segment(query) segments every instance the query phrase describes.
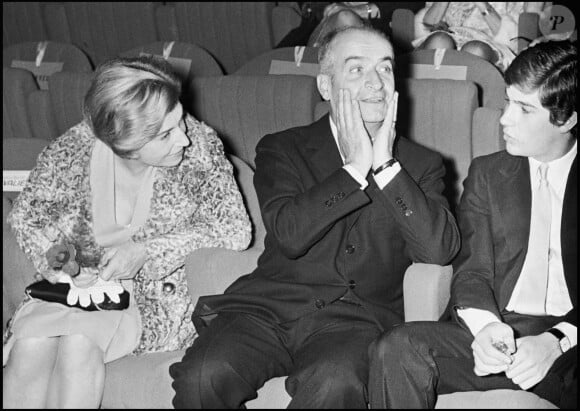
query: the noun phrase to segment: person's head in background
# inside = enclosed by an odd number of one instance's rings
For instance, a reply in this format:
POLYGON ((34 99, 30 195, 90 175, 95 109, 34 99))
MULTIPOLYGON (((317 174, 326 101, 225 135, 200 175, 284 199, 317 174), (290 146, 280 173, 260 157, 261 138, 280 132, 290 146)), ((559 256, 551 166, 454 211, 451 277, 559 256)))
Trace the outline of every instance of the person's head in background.
POLYGON ((174 166, 179 164, 183 157, 183 149, 191 143, 185 134, 185 114, 180 101, 181 83, 169 64, 165 60, 151 56, 133 58, 118 58, 110 60, 97 67, 94 78, 84 100, 83 113, 96 137, 108 145, 117 156, 134 166, 174 166))
POLYGON ((576 103, 578 71, 577 66, 577 49, 575 44, 568 41, 551 41, 541 43, 522 51, 514 60, 505 72, 507 104, 500 121, 503 128, 506 149, 510 154, 534 158, 542 162, 548 162, 561 157, 572 148, 577 138, 577 114, 576 103))
POLYGON ((330 33, 321 43, 318 56, 320 67, 320 73, 317 77, 318 88, 324 100, 330 101, 332 118, 336 123, 340 89, 349 90, 351 99, 358 101, 365 126, 371 135, 381 126, 386 114, 388 104, 394 92, 394 54, 392 45, 383 33, 365 25, 364 27, 350 27, 330 33))

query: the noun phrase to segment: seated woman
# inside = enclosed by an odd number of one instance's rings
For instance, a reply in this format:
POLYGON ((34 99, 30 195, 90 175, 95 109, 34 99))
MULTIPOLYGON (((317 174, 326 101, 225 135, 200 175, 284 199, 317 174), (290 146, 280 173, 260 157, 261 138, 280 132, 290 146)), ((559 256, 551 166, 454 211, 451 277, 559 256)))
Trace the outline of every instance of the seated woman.
POLYGON ((415 12, 424 7, 425 2, 416 2, 407 1, 403 2, 304 2, 301 7, 302 21, 300 26, 291 31, 276 47, 308 46, 317 47, 323 38, 332 31, 351 26, 358 27, 365 25, 370 25, 390 36, 390 23, 393 12, 399 8, 406 8, 415 12))
POLYGON ((185 257, 195 248, 220 246, 236 250, 246 249, 251 239, 251 224, 222 145, 214 130, 186 113, 179 101, 182 85, 167 63, 153 57, 110 60, 98 67, 84 102, 84 120, 53 141, 41 154, 8 219, 20 246, 34 264, 39 276, 52 283, 69 282, 72 291, 110 290, 121 283, 130 294, 129 308, 122 310, 89 311, 54 302, 47 302, 26 296, 10 322, 4 340, 3 406, 9 408, 98 408, 102 398, 106 363, 127 355, 184 349, 192 344, 197 334, 190 319, 194 303, 190 299, 184 269, 185 257), (76 249, 81 272, 72 278, 65 271, 52 268, 46 257, 47 250, 60 243, 72 244, 76 249))
POLYGON ((471 53, 494 64, 502 71, 509 65, 517 53, 518 19, 522 12, 541 12, 545 3, 538 2, 427 2, 427 6, 416 14, 415 32, 416 36, 412 46, 419 49, 456 49, 471 53))

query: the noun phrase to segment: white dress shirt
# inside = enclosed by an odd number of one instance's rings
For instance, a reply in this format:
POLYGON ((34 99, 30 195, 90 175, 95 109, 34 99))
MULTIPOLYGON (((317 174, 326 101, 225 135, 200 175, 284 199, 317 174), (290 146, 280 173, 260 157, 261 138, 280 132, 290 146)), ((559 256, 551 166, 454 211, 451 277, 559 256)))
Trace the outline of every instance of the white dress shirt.
MULTIPOLYGON (((573 148, 563 156, 548 163, 549 167, 548 176, 552 207, 552 223, 550 233, 549 270, 546 304, 546 314, 556 316, 563 316, 573 308, 565 278, 561 250, 561 225, 564 194, 568 176, 573 162, 577 154, 577 141, 573 148)), ((492 322, 501 322, 495 315, 487 311, 473 308, 457 310, 458 315, 463 319, 474 336, 485 326, 492 322)), ((577 327, 567 322, 561 322, 556 325, 569 339, 572 347, 577 345, 577 327)), ((528 157, 530 173, 530 179, 532 187, 537 186, 538 182, 537 170, 540 162, 528 157)), ((518 312, 515 301, 521 287, 519 279, 506 308, 511 311, 518 312)))

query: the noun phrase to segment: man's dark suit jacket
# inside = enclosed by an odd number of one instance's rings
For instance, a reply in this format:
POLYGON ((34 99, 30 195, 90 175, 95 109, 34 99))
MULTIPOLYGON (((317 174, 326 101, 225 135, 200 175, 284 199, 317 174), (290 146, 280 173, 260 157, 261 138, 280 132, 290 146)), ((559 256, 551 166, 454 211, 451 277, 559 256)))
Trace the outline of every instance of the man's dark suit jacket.
POLYGON ((445 172, 441 156, 402 137, 396 144, 396 155, 403 168, 381 191, 370 175, 366 178, 370 185, 363 191, 358 183, 342 167, 342 160, 331 132, 328 115, 313 124, 265 136, 258 144, 254 181, 266 229, 265 250, 260 257, 255 271, 238 279, 222 295, 201 297, 193 314, 197 326, 204 324, 203 317, 225 311, 250 313, 277 324, 291 321, 325 307, 347 294, 369 310, 380 326, 386 329, 404 321, 402 284, 405 271, 412 261, 447 265, 459 249, 458 228, 443 196, 443 177, 445 172))
MULTIPOLYGON (((521 271, 527 251, 531 213, 531 188, 528 157, 513 156, 503 151, 472 160, 458 212, 458 220, 462 236, 462 245, 460 253, 453 263, 455 273, 452 280, 450 307, 470 307, 489 311, 502 319, 521 271)), ((573 163, 567 180, 563 205, 561 228, 561 242, 564 273, 573 308, 565 317, 552 317, 552 325, 563 320, 577 326, 577 238, 577 158, 573 163)), ((451 310, 454 317, 458 320, 455 310, 451 310)))

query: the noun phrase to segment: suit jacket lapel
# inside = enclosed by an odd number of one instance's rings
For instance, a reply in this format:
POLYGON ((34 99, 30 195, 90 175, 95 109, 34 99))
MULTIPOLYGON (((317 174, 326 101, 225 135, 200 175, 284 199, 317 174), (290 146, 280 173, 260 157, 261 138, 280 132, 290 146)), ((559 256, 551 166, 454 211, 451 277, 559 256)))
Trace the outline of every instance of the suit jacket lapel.
POLYGON ((305 149, 307 158, 309 158, 316 178, 319 182, 323 180, 343 165, 338 149, 330 128, 329 115, 326 115, 312 125, 309 129, 310 136, 305 149))
MULTIPOLYGON (((312 135, 309 140, 306 148, 314 171, 315 177, 319 182, 323 180, 343 166, 343 162, 335 140, 330 127, 329 115, 327 114, 314 124, 310 129, 312 135)), ((360 215, 360 212, 356 212, 347 216, 345 220, 346 230, 350 230, 360 215)))
POLYGON ((491 180, 491 184, 497 184, 497 205, 499 212, 499 223, 504 231, 508 256, 512 256, 514 263, 512 269, 507 272, 505 280, 501 286, 499 300, 500 309, 504 308, 508 303, 522 268, 527 250, 528 244, 531 214, 531 187, 529 175, 529 164, 526 157, 514 157, 512 161, 508 162, 498 170, 498 177, 496 181, 491 180))
POLYGON ((577 294, 577 251, 576 251, 578 235, 577 231, 578 223, 577 218, 578 214, 577 209, 578 204, 577 199, 577 156, 572 164, 567 181, 566 186, 563 203, 561 230, 561 243, 564 272, 569 293, 574 306, 576 306, 577 294))

